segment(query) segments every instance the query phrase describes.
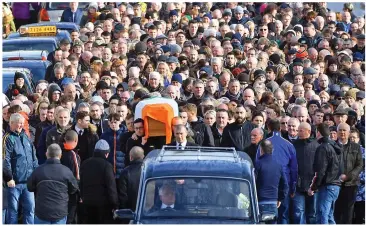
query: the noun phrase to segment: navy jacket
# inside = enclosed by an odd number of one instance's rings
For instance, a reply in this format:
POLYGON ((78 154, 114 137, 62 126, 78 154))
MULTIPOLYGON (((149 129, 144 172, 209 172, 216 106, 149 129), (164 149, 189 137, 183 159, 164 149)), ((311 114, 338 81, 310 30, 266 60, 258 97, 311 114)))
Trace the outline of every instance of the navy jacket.
MULTIPOLYGON (((289 187, 289 191, 291 195, 292 194, 295 193, 296 189, 296 185, 298 176, 298 167, 296 155, 296 151, 294 147, 290 142, 285 139, 281 137, 281 133, 277 131, 274 131, 272 137, 267 138, 272 142, 274 150, 273 151, 273 159, 277 161, 283 168, 283 170, 286 176, 289 187)), ((260 152, 258 148, 257 153, 257 162, 260 155, 260 152)))
POLYGON ((73 19, 73 13, 70 8, 67 9, 63 11, 60 22, 73 22, 78 25, 80 24, 81 19, 83 15, 83 13, 82 9, 77 9, 75 13, 74 20, 73 19))
POLYGON ((3 142, 4 155, 5 155, 4 167, 11 172, 12 178, 16 184, 22 183, 26 183, 28 178, 32 173, 35 168, 38 167, 38 161, 36 155, 36 151, 32 143, 26 134, 23 129, 20 134, 15 132, 9 131, 4 135, 3 142))
POLYGON ((59 159, 47 159, 45 163, 35 170, 31 176, 28 180, 27 187, 30 192, 35 192, 36 205, 35 206, 35 215, 41 219, 47 221, 55 221, 59 220, 68 215, 68 207, 69 195, 78 192, 78 185, 76 180, 71 171, 65 166, 61 165, 59 159))
POLYGON ((285 174, 281 165, 274 159, 272 155, 266 154, 260 156, 258 160, 255 168, 256 176, 256 181, 258 200, 260 202, 266 201, 269 202, 274 202, 281 201, 287 196, 289 188, 285 174))
POLYGON ((125 166, 124 161, 125 163, 125 155, 126 154, 121 151, 120 142, 121 137, 126 131, 122 129, 115 131, 109 128, 107 131, 102 134, 100 139, 103 139, 107 141, 110 147, 110 151, 109 155, 107 159, 111 164, 113 166, 113 170, 115 174, 115 177, 118 178, 120 177, 121 173, 125 166))

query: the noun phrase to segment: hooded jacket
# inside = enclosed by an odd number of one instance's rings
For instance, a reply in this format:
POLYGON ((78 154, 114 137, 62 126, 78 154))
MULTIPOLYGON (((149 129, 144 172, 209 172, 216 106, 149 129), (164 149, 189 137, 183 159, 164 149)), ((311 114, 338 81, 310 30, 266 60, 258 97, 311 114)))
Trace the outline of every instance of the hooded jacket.
MULTIPOLYGON (((51 103, 53 103, 52 98, 52 96, 55 91, 60 91, 58 92, 62 93, 61 89, 58 84, 54 83, 50 84, 50 85, 48 89, 48 99, 49 99, 51 103)), ((56 104, 58 104, 57 102, 56 104)))
POLYGON ((125 166, 124 161, 125 163, 125 154, 121 151, 120 142, 121 136, 126 132, 124 129, 120 129, 117 131, 113 131, 113 130, 109 128, 108 130, 101 135, 100 139, 105 139, 108 143, 110 148, 110 152, 108 157, 107 160, 112 164, 114 173, 117 180, 120 177, 121 173, 125 166))
POLYGON ((316 151, 314 159, 314 164, 313 168, 315 173, 310 187, 313 192, 319 189, 319 187, 329 185, 341 185, 340 176, 344 171, 343 167, 343 163, 342 148, 336 143, 328 137, 323 137, 318 140, 319 145, 316 151))
POLYGON ((22 183, 26 183, 28 178, 32 173, 35 168, 38 167, 38 161, 36 155, 36 151, 30 139, 25 133, 24 128, 20 133, 9 131, 4 135, 3 141, 3 145, 4 153, 3 152, 4 160, 4 167, 11 172, 12 178, 16 184, 22 183))

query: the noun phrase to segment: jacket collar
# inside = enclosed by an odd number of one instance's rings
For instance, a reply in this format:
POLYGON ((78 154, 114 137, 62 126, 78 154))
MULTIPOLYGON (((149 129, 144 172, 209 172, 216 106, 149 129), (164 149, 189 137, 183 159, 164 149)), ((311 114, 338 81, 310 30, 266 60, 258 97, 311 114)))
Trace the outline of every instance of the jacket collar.
POLYGON ((137 160, 134 160, 130 162, 130 165, 135 165, 140 164, 144 161, 141 159, 137 160))
POLYGON ((267 159, 272 158, 272 154, 265 154, 263 155, 262 155, 258 158, 261 159, 267 159))
POLYGON ((46 160, 46 163, 49 164, 60 164, 60 159, 54 158, 50 158, 46 160))

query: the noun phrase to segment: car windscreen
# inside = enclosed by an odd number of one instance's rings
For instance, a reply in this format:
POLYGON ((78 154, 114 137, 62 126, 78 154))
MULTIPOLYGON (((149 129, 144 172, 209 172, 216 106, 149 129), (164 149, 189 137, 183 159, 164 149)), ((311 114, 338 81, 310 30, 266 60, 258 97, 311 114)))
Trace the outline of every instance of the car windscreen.
POLYGON ((237 220, 247 220, 252 218, 252 212, 250 186, 246 180, 220 178, 192 177, 194 178, 185 177, 183 178, 150 179, 146 184, 143 200, 142 218, 205 218, 237 220))
MULTIPOLYGON (((66 9, 70 7, 68 2, 50 2, 49 5, 49 9, 54 10, 62 10, 66 9)), ((79 2, 78 8, 80 8, 84 9, 89 3, 90 2, 79 2)))
POLYGON ((49 53, 54 51, 56 48, 55 44, 52 42, 32 42, 32 43, 24 41, 24 42, 5 43, 3 43, 3 51, 6 52, 24 50, 47 50, 49 53))

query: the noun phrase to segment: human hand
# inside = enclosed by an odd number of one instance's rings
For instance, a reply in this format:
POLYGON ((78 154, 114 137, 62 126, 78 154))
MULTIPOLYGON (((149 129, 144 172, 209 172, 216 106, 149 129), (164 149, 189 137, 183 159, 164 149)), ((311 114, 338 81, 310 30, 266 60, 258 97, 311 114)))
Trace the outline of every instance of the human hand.
POLYGON ((313 196, 314 195, 314 191, 311 190, 311 188, 309 188, 308 191, 307 191, 309 196, 313 196))
POLYGON ((343 183, 346 179, 347 181, 347 176, 345 174, 341 174, 340 177, 340 179, 343 183))
POLYGON ((291 196, 289 197, 294 198, 295 197, 295 193, 289 195, 291 196))
POLYGON ((15 181, 13 180, 11 180, 7 182, 7 186, 12 188, 15 187, 15 181))
POLYGON ((137 133, 133 133, 131 137, 133 140, 137 140, 138 138, 136 134, 137 133))
POLYGON ((181 185, 184 184, 185 180, 183 179, 179 180, 175 180, 177 184, 181 185))
POLYGON ((281 202, 279 201, 277 201, 277 208, 279 208, 281 204, 281 202))
POLYGON ((142 140, 141 144, 144 145, 147 143, 147 138, 143 137, 142 136, 142 140))

